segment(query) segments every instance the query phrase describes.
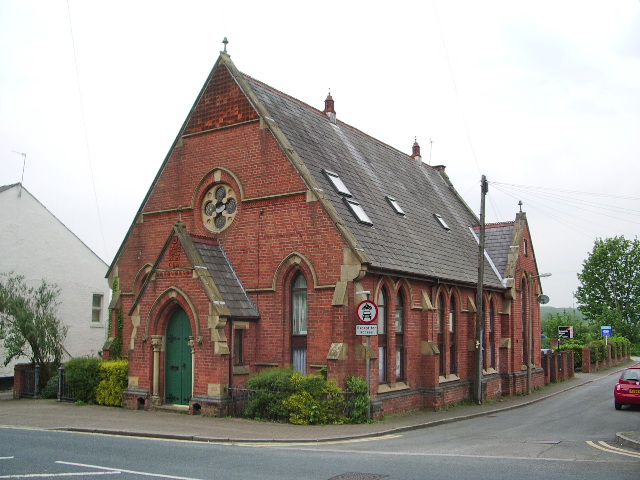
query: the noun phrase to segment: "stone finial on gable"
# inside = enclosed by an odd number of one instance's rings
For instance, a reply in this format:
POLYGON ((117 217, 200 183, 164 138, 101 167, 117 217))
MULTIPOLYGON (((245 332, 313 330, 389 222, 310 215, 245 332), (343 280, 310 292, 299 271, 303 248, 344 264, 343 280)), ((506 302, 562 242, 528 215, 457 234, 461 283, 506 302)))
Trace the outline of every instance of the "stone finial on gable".
POLYGON ((332 123, 336 124, 336 114, 334 106, 334 101, 329 90, 328 96, 325 100, 325 107, 323 111, 328 117, 332 123))
POLYGON ((416 137, 412 148, 412 153, 411 157, 419 164, 421 164, 422 163, 422 159, 420 151, 420 147, 417 141, 416 137))

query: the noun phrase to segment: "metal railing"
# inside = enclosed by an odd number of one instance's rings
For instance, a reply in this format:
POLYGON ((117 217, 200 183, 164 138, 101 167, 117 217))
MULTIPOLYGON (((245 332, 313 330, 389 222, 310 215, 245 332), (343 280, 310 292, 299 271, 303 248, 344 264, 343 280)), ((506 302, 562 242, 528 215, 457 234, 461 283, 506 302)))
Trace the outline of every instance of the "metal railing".
POLYGON ((40 379, 40 372, 41 366, 36 364, 33 368, 23 370, 23 382, 20 394, 21 397, 30 398, 38 398, 40 395, 40 389, 39 385, 40 379))
POLYGON ((58 386, 57 401, 61 402, 64 401, 76 401, 76 396, 72 390, 69 386, 66 381, 66 376, 65 371, 63 366, 60 366, 58 370, 58 386))

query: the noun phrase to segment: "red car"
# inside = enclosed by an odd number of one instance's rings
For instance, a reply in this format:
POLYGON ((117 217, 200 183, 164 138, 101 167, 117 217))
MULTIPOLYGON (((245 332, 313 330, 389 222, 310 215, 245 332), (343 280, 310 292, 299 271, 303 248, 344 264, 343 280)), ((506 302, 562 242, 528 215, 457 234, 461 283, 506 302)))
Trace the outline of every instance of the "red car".
POLYGON ((614 389, 615 410, 620 410, 624 404, 636 404, 640 405, 640 366, 636 366, 626 368, 623 370, 617 384, 614 389))

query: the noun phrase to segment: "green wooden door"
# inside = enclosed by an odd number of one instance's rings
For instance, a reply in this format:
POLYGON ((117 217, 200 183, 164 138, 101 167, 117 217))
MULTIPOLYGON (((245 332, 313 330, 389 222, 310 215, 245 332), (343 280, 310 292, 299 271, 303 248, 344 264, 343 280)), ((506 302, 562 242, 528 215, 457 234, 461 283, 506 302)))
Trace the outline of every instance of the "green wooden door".
POLYGON ((168 323, 166 339, 165 399, 165 403, 172 404, 188 405, 191 396, 192 384, 192 357, 191 348, 188 343, 191 335, 191 327, 189 319, 185 311, 180 309, 173 313, 168 323))

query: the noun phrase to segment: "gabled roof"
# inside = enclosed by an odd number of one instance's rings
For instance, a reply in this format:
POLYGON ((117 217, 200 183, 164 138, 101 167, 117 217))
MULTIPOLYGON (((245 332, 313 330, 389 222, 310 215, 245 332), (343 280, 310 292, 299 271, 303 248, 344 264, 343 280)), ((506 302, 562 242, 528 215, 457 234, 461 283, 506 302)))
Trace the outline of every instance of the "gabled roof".
POLYGON ((212 242, 202 241, 195 239, 194 244, 200 255, 207 270, 213 279, 221 294, 224 302, 229 310, 231 318, 244 319, 255 319, 259 318, 259 313, 256 306, 247 293, 232 264, 221 245, 212 242))
MULTIPOLYGON (((457 193, 443 170, 419 163, 409 156, 339 121, 334 124, 321 112, 250 77, 243 75, 244 80, 269 116, 269 128, 278 128, 290 143, 324 196, 331 204, 368 258, 370 268, 471 284, 477 282, 477 242, 469 228, 479 222, 477 218, 457 193), (326 175, 326 170, 338 174, 352 196, 348 197, 337 192, 326 175), (371 224, 362 223, 352 212, 345 198, 357 201, 371 220, 371 224), (404 212, 404 216, 395 211, 386 197, 394 197, 404 212), (440 215, 449 228, 445 229, 435 216, 440 215)), ((485 282, 487 286, 501 287, 500 280, 487 263, 485 282)))
POLYGON ((509 253, 512 246, 514 227, 514 222, 505 222, 502 223, 486 225, 485 232, 485 250, 493 262, 501 276, 505 276, 509 253))
POLYGON ((218 314, 234 319, 245 320, 257 320, 260 315, 254 303, 249 297, 226 254, 220 245, 214 240, 206 239, 195 239, 189 234, 183 224, 179 223, 174 225, 170 234, 132 305, 129 314, 132 314, 143 297, 145 292, 173 240, 177 238, 195 275, 199 280, 207 296, 216 309, 218 314))
MULTIPOLYGON (((190 120, 201 104, 210 105, 211 92, 209 85, 218 69, 227 69, 263 123, 272 133, 310 190, 314 193, 353 252, 369 269, 469 284, 477 283, 477 242, 470 227, 479 223, 478 218, 457 193, 442 168, 428 166, 340 121, 334 123, 322 112, 266 85, 238 71, 228 55, 222 51, 173 145, 191 127, 190 120), (353 196, 348 197, 336 191, 327 176, 327 171, 337 174, 353 196), (363 224, 354 214, 349 199, 358 203, 371 221, 363 224), (395 211, 388 197, 392 197, 404 212, 404 216, 395 211)), ((485 286, 502 288, 501 281, 487 262, 485 269, 485 286)), ((173 146, 148 192, 137 216, 141 213, 172 152, 173 146)))

